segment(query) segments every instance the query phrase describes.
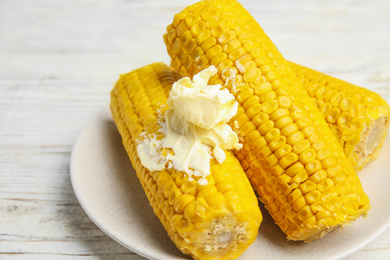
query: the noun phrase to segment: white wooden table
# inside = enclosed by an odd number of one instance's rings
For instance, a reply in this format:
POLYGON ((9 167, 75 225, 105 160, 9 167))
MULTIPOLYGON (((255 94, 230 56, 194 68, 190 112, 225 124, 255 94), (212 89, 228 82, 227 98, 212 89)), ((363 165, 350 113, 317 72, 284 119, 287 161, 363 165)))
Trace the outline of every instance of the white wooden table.
MULTIPOLYGON (((155 61, 169 61, 162 38, 165 28, 171 21, 175 13, 194 1, 120 0, 91 1, 87 0, 52 1, 47 0, 1 0, 0 5, 0 259, 66 259, 71 258, 104 259, 143 259, 107 236, 88 218, 80 206, 73 192, 69 175, 69 164, 72 147, 82 127, 91 116, 109 101, 109 92, 119 74, 155 61)), ((311 1, 307 0, 289 1, 241 0, 259 22, 286 58, 314 68, 376 91, 390 103, 390 2, 386 0, 311 1)), ((352 255, 349 259, 390 259, 390 228, 365 247, 352 255)))

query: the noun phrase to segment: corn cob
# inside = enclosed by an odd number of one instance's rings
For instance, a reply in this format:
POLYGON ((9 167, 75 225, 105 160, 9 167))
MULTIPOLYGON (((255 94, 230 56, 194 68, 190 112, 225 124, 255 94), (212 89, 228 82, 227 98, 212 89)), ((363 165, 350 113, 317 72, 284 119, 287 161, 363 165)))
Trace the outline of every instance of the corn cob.
POLYGON ((323 115, 332 131, 342 146, 347 157, 356 171, 360 170, 369 162, 377 157, 380 149, 385 139, 390 121, 390 107, 383 98, 371 91, 297 64, 291 62, 290 64, 293 70, 302 81, 303 86, 318 108, 323 115))
POLYGON ((239 256, 256 238, 259 226, 262 219, 255 194, 238 161, 231 152, 226 152, 226 159, 221 165, 214 159, 210 161, 210 173, 207 177, 208 185, 200 185, 195 177, 191 181, 186 173, 171 168, 160 171, 150 171, 143 166, 137 153, 137 145, 142 139, 154 134, 161 138, 159 120, 164 120, 164 116, 167 109, 167 97, 173 83, 180 78, 178 73, 162 63, 156 63, 141 68, 121 76, 111 92, 111 101, 110 106, 114 120, 121 135, 123 144, 129 156, 151 205, 175 245, 185 254, 191 255, 194 259, 233 259, 239 256))
POLYGON ((212 0, 202 1, 190 6, 174 16, 173 23, 168 26, 164 38, 171 61, 171 65, 184 76, 191 76, 213 64, 218 68, 218 74, 210 79, 210 84, 222 84, 234 94, 239 104, 237 115, 230 123, 238 134, 243 146, 236 154, 260 199, 275 221, 286 234, 288 239, 308 242, 321 237, 334 228, 348 223, 367 213, 370 207, 369 200, 363 190, 359 179, 327 124, 287 62, 282 56, 262 29, 246 10, 236 0, 212 0))

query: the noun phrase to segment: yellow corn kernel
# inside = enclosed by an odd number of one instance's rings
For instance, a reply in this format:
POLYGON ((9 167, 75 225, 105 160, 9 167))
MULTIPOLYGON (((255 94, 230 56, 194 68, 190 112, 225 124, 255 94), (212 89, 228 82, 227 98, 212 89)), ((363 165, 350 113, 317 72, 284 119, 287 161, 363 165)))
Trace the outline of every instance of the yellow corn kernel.
POLYGON ((294 177, 297 174, 304 169, 304 166, 299 162, 297 162, 295 163, 286 170, 286 174, 290 176, 290 177, 294 177))
POLYGON ((300 190, 301 190, 303 194, 305 194, 311 191, 316 190, 317 186, 315 183, 309 180, 301 184, 300 185, 300 190))
POLYGON ((308 175, 306 171, 303 170, 299 172, 292 178, 291 182, 294 183, 299 184, 307 180, 308 179, 308 175))
POLYGON ((267 146, 264 146, 263 148, 258 151, 257 156, 260 161, 262 161, 270 155, 272 154, 272 150, 267 146))
POLYGON ((342 175, 342 166, 338 165, 335 165, 330 167, 326 170, 326 174, 329 178, 333 178, 339 175, 342 175))
POLYGON ((252 88, 247 88, 243 90, 237 95, 237 97, 236 98, 238 102, 242 103, 241 104, 245 102, 249 97, 253 96, 254 91, 253 90, 252 88))
POLYGON ((257 128, 256 127, 251 121, 249 121, 247 122, 240 127, 240 133, 243 135, 241 136, 245 136, 257 128))
POLYGON ((320 182, 320 184, 319 182, 317 186, 319 190, 320 191, 325 191, 330 189, 334 187, 334 183, 333 183, 332 179, 326 178, 326 179, 320 182))
POLYGON ((250 144, 251 146, 258 138, 262 137, 261 136, 258 131, 255 130, 251 132, 246 135, 246 143, 250 144))
POLYGON ((257 152, 262 148, 267 145, 267 143, 262 135, 261 137, 260 137, 254 142, 253 142, 252 146, 252 150, 255 152, 257 152))
POLYGON ((279 108, 275 110, 270 116, 271 120, 276 121, 281 118, 285 116, 288 116, 289 112, 287 109, 283 108, 279 108))
POLYGON ((315 183, 317 183, 317 184, 323 181, 327 176, 327 175, 326 171, 322 170, 320 170, 316 172, 309 177, 309 179, 315 183))
MULTIPOLYGON (((256 104, 254 105, 249 108, 248 108, 246 112, 248 117, 250 118, 248 119, 252 119, 255 116, 259 114, 261 111, 261 106, 260 104, 256 104)), ((254 121, 253 123, 255 123, 254 121)))
POLYGON ((280 136, 280 130, 276 128, 273 128, 267 132, 264 136, 265 140, 269 143, 273 140, 280 136))
POLYGON ((269 115, 263 112, 261 112, 257 114, 252 120, 252 121, 257 127, 269 120, 269 115))
POLYGON ((303 221, 311 217, 312 215, 313 217, 313 214, 311 210, 309 205, 306 205, 298 211, 297 216, 300 221, 303 221))
POLYGON ((278 105, 277 101, 275 100, 268 100, 262 103, 262 105, 261 110, 267 114, 269 115, 277 109, 278 105))
POLYGON ((322 165, 320 161, 318 160, 313 160, 309 162, 305 165, 305 168, 309 175, 310 175, 318 171, 322 168, 322 165))
POLYGON ((316 152, 312 149, 310 148, 306 150, 301 154, 299 156, 299 161, 303 164, 305 165, 309 163, 310 162, 314 161, 316 158, 316 152))
POLYGON ((272 151, 276 151, 279 148, 285 144, 286 144, 286 138, 283 136, 278 136, 269 143, 270 148, 272 151))
POLYGON ((320 200, 322 196, 321 192, 318 190, 314 190, 305 195, 305 198, 308 204, 312 204, 320 200))
POLYGON ((258 105, 259 103, 259 97, 257 96, 253 96, 249 98, 243 103, 243 106, 244 110, 248 110, 250 108, 255 105, 258 105))
POLYGON ((294 202, 292 206, 294 211, 297 212, 302 208, 307 205, 304 197, 302 196, 300 197, 294 202))
POLYGON ((272 129, 274 129, 274 122, 271 120, 269 120, 267 121, 258 127, 258 129, 260 133, 260 134, 264 136, 266 133, 272 129))
POLYGON ((275 127, 279 128, 277 129, 281 129, 283 128, 289 124, 293 123, 293 121, 292 117, 288 116, 284 116, 284 117, 278 119, 275 123, 275 127))
POLYGON ((304 140, 304 134, 303 136, 302 132, 296 132, 292 134, 287 137, 287 143, 292 146, 301 141, 304 140))
POLYGON ((290 108, 291 104, 292 103, 290 98, 287 96, 280 96, 279 95, 278 100, 279 107, 283 108, 288 109, 290 108))
POLYGON ((311 144, 310 143, 308 140, 304 139, 305 140, 302 140, 293 145, 292 149, 294 153, 298 154, 299 155, 301 154, 308 149, 309 149, 311 144))
POLYGON ((277 96, 275 92, 271 89, 266 92, 260 95, 259 98, 260 102, 263 103, 266 101, 271 100, 275 100, 275 99, 277 96))
POLYGON ((270 91, 271 89, 272 91, 272 85, 268 82, 261 82, 261 83, 254 86, 255 90, 255 94, 259 96, 266 92, 270 91))
POLYGON ((275 151, 275 154, 278 159, 280 159, 291 152, 292 150, 291 146, 287 144, 285 144, 283 145, 275 151))
POLYGON ((294 153, 290 153, 288 154, 282 158, 280 160, 280 166, 284 169, 285 169, 294 163, 298 161, 298 155, 294 153))
POLYGON ((185 208, 188 204, 194 200, 195 200, 195 197, 192 195, 186 194, 182 194, 184 195, 181 195, 176 198, 173 207, 174 205, 174 210, 178 213, 183 213, 185 208))
POLYGON ((279 164, 277 163, 279 162, 277 157, 273 154, 272 154, 266 158, 263 162, 263 166, 267 169, 272 169, 275 165, 279 164))

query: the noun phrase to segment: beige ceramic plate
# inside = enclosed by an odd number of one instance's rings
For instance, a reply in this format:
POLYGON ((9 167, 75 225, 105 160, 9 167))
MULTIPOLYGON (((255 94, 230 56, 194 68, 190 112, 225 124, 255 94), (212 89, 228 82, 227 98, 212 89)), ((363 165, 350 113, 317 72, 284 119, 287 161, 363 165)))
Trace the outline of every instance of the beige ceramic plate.
MULTIPOLYGON (((122 145, 120 136, 112 119, 108 108, 102 108, 87 124, 82 131, 73 149, 71 161, 71 178, 74 191, 81 205, 90 218, 105 232, 111 237, 127 248, 149 259, 189 259, 178 251, 170 240, 162 226, 149 205, 146 197, 122 145)), ((390 204, 387 200, 390 196, 390 191, 388 187, 390 162, 387 158, 390 153, 390 138, 387 138, 379 158, 368 166, 359 174, 365 190, 371 200, 372 207, 366 219, 362 218, 352 224, 334 231, 323 238, 309 244, 297 242, 288 242, 283 234, 263 208, 264 220, 260 228, 258 238, 239 259, 334 259, 344 257, 364 246, 387 228, 390 224, 390 204)))

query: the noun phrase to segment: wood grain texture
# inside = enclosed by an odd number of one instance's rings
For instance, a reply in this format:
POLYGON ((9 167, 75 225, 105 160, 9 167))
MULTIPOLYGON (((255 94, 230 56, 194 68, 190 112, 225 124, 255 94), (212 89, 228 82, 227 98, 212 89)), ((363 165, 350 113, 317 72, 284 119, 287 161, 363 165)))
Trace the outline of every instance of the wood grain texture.
MULTIPOLYGON (((0 259, 67 259, 71 258, 96 259, 144 259, 123 247, 103 233, 86 215, 78 203, 71 186, 69 175, 70 153, 78 134, 89 118, 104 105, 109 102, 109 92, 119 74, 155 61, 169 61, 162 38, 166 26, 171 22, 173 15, 194 1, 171 0, 163 2, 155 0, 136 1, 132 0, 105 0, 97 2, 85 0, 52 1, 48 0, 0 0, 0 259)), ((386 0, 311 1, 307 0, 290 1, 242 0, 242 4, 250 10, 286 58, 376 91, 390 103, 390 2, 386 0)), ((347 259, 390 259, 390 229, 363 248, 347 259)))

